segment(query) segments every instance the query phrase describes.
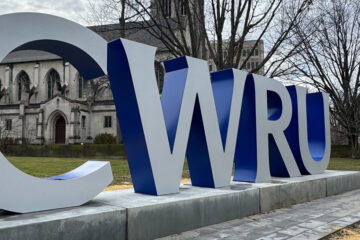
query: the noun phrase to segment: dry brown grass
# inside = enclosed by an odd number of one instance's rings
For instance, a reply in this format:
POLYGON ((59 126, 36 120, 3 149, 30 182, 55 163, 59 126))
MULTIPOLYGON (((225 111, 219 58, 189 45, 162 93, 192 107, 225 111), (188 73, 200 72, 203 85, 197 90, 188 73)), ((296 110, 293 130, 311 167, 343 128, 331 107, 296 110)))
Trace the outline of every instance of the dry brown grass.
POLYGON ((357 223, 351 226, 344 228, 325 238, 323 239, 330 240, 359 240, 360 238, 360 222, 357 223))
MULTIPOLYGON (((123 184, 119 185, 112 185, 106 188, 104 191, 112 191, 126 189, 133 188, 133 185, 129 182, 124 182, 123 184)), ((182 178, 181 182, 183 183, 187 183, 191 182, 190 178, 182 178)))

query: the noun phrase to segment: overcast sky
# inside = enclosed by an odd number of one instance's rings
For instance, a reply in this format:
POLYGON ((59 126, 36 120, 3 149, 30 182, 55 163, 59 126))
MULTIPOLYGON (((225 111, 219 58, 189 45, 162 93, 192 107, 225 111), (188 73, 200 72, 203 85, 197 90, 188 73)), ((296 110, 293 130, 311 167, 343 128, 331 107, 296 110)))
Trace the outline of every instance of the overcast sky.
POLYGON ((4 14, 18 12, 37 12, 46 13, 66 18, 85 25, 85 21, 83 19, 86 15, 86 6, 87 0, 0 0, 0 14, 4 14))

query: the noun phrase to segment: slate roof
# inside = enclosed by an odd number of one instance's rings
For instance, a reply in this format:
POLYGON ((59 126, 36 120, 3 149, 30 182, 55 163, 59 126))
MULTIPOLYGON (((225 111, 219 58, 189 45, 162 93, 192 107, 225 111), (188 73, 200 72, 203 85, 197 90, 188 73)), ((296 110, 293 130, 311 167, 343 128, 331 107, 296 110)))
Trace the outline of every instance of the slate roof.
MULTIPOLYGON (((4 64, 26 62, 46 61, 53 60, 61 60, 61 57, 54 54, 42 51, 34 50, 23 50, 10 53, 0 64, 4 64)), ((126 38, 134 41, 157 47, 159 51, 166 51, 166 48, 161 41, 154 37, 145 29, 138 23, 134 22, 130 22, 126 24, 126 38)), ((87 27, 102 36, 105 40, 110 41, 114 40, 120 37, 120 28, 119 24, 110 24, 106 25, 96 26, 87 27)))
POLYGON ((55 60, 60 60, 62 59, 58 56, 54 54, 47 52, 35 50, 21 50, 23 51, 18 51, 10 53, 7 57, 5 57, 1 64, 8 64, 13 63, 28 62, 44 61, 55 60))
MULTIPOLYGON (((125 28, 126 36, 125 38, 130 40, 149 45, 156 47, 161 51, 162 50, 166 50, 166 48, 161 41, 153 36, 145 29, 141 22, 140 23, 134 22, 127 22, 125 28)), ((110 41, 117 39, 120 37, 120 28, 119 24, 110 24, 108 25, 92 26, 88 28, 90 29, 97 33, 109 42, 110 41)))

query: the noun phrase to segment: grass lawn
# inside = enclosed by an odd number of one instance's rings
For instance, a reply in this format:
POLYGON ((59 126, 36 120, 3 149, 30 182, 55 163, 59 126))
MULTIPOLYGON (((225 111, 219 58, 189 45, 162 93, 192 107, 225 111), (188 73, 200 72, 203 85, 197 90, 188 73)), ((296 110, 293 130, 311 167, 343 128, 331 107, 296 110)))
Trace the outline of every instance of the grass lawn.
MULTIPOLYGON (((90 159, 88 158, 64 158, 42 157, 6 157, 10 162, 18 168, 28 174, 39 177, 47 177, 61 174, 74 169, 90 159)), ((94 159, 97 161, 110 161, 113 173, 114 179, 111 185, 132 184, 128 164, 125 158, 112 158, 110 159, 94 159)), ((184 164, 183 178, 189 178, 188 168, 186 164, 184 164)))
MULTIPOLYGON (((46 177, 51 176, 58 175, 71 170, 79 166, 89 159, 81 158, 58 158, 36 157, 7 157, 10 162, 23 171, 31 175, 39 177, 46 177)), ((114 158, 110 159, 95 159, 101 161, 110 161, 114 177, 114 180, 111 185, 116 185, 131 184, 131 179, 128 164, 125 158, 114 158)), ((334 158, 330 161, 329 169, 334 170, 355 170, 360 171, 360 159, 334 158)), ((189 173, 187 165, 185 163, 183 173, 183 178, 189 178, 189 173)))
POLYGON ((332 158, 330 161, 330 163, 328 169, 331 170, 347 170, 356 171, 360 171, 360 159, 342 158, 332 158))

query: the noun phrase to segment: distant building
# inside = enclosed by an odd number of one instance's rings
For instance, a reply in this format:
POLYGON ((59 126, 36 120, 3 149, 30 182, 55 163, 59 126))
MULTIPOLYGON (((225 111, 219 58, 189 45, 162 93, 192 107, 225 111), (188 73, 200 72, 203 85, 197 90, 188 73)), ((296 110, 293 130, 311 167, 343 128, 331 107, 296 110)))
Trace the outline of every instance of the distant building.
MULTIPOLYGON (((245 71, 252 72, 252 70, 258 68, 259 64, 264 60, 264 44, 262 40, 261 39, 255 48, 254 47, 256 43, 255 39, 249 41, 245 41, 241 55, 240 62, 238 68, 240 68, 244 70, 245 71), (246 64, 242 67, 243 63, 247 58, 246 64), (255 49, 252 51, 253 47, 255 49), (249 58, 247 57, 250 56, 249 58)), ((210 71, 217 71, 215 63, 211 60, 209 60, 209 67, 210 71)), ((262 67, 255 73, 258 74, 263 75, 264 73, 264 67, 262 67)), ((225 59, 226 58, 227 58, 228 51, 225 49, 223 54, 225 59)))
MULTIPOLYGON (((97 134, 107 133, 117 136, 117 119, 111 91, 107 78, 102 78, 85 82, 74 66, 53 54, 40 51, 27 50, 10 53, 0 64, 0 138, 10 138, 20 142, 25 140, 33 144, 63 144, 92 143, 97 134)), ((136 23, 127 23, 126 38, 138 42, 154 46, 158 48, 155 65, 156 74, 160 92, 163 85, 163 70, 161 62, 172 57, 170 53, 164 45, 145 30, 135 27, 136 23)), ((109 42, 120 37, 120 31, 118 24, 89 27, 109 42)), ((249 71, 254 68, 263 57, 263 42, 254 52, 250 62, 245 68, 249 71)), ((166 13, 171 14, 171 0, 164 0, 165 5, 169 8, 166 13)), ((244 56, 249 52, 246 48, 254 44, 250 41, 245 43, 244 56)), ((216 71, 215 66, 209 61, 210 71, 216 71)))
MULTIPOLYGON (((92 82, 84 80, 73 66, 59 57, 50 53, 39 51, 27 50, 10 53, 0 64, 0 138, 12 138, 20 142, 24 139, 34 144, 44 144, 91 143, 96 135, 103 133, 107 133, 117 136, 117 122, 112 95, 107 79, 97 79, 92 82)), ((138 30, 133 33, 129 32, 128 39, 155 46, 160 49, 156 58, 161 59, 165 52, 162 45, 143 30, 138 30)), ((118 38, 118 24, 113 24, 91 28, 107 40, 113 40, 118 38)), ((162 71, 160 63, 157 63, 157 71, 162 71)))

